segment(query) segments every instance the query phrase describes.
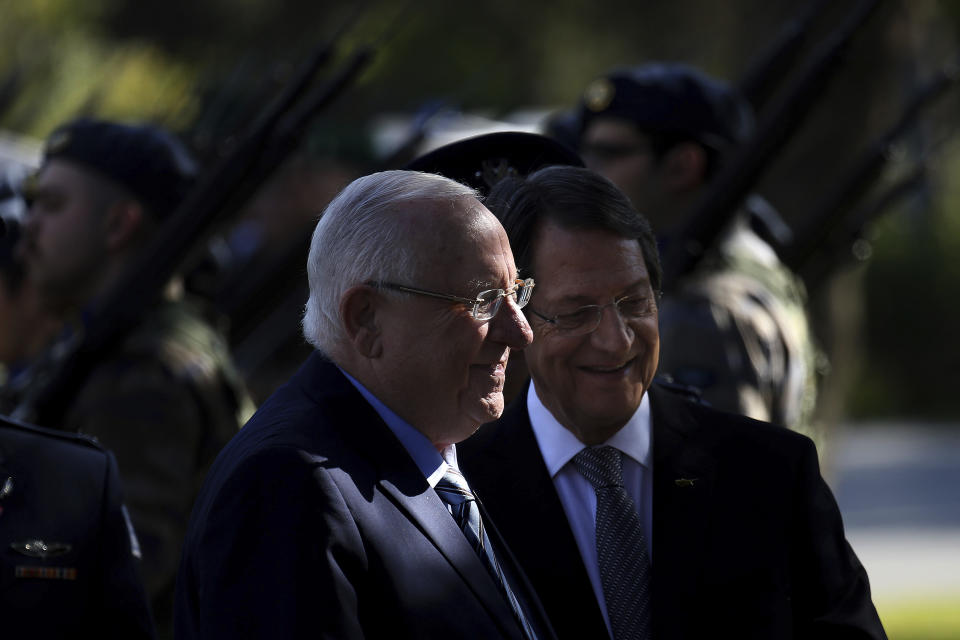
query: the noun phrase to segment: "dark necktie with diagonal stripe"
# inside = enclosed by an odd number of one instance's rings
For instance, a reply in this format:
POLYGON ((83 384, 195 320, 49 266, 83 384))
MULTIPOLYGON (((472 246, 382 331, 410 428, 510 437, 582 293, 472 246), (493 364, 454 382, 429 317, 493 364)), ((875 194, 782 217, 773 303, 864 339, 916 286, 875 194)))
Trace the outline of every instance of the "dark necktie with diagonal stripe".
POLYGON ((641 520, 635 505, 623 486, 621 452, 612 447, 583 448, 573 459, 575 466, 594 488, 597 498, 596 527, 596 542, 599 569, 604 597, 614 640, 647 640, 651 639, 651 597, 649 557, 641 520))
POLYGON ((482 521, 477 503, 474 495, 470 490, 464 477, 455 469, 448 465, 445 473, 436 486, 436 491, 465 535, 468 541, 480 557, 482 562, 507 599, 528 640, 536 640, 536 635, 527 620, 519 602, 505 577, 497 559, 482 521))

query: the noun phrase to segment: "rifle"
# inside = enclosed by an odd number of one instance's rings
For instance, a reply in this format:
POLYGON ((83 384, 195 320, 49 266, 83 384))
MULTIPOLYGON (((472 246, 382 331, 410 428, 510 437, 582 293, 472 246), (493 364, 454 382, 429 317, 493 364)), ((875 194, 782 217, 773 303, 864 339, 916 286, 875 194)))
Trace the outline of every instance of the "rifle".
POLYGON ((801 270, 835 229, 844 222, 843 212, 862 197, 876 180, 890 157, 890 150, 896 140, 902 136, 914 125, 923 109, 932 104, 947 93, 960 78, 959 60, 947 66, 925 83, 912 95, 902 113, 890 128, 872 143, 846 174, 821 200, 813 209, 814 213, 804 231, 798 235, 802 239, 784 252, 783 260, 794 271, 801 270))
POLYGON ((761 55, 746 70, 737 84, 739 91, 758 113, 775 92, 775 88, 788 69, 793 67, 813 23, 832 2, 828 0, 816 0, 805 5, 801 13, 781 28, 777 36, 761 55))
POLYGON ((24 394, 12 415, 41 424, 56 425, 69 399, 103 352, 107 350, 129 331, 160 296, 164 286, 183 266, 198 255, 217 226, 244 203, 273 171, 281 160, 299 143, 303 132, 316 114, 343 93, 373 58, 373 46, 362 46, 351 55, 344 65, 319 87, 313 87, 314 77, 333 55, 347 24, 326 44, 320 46, 300 68, 286 88, 244 133, 240 133, 230 151, 209 171, 202 175, 198 183, 116 286, 91 308, 86 330, 57 345, 39 362, 21 387, 24 394))
POLYGON ((800 272, 809 289, 815 288, 840 267, 851 260, 864 261, 869 259, 873 249, 865 236, 865 230, 870 223, 881 215, 898 201, 926 186, 929 168, 920 162, 914 169, 896 181, 874 199, 855 208, 837 233, 825 243, 817 254, 809 258, 800 272))
POLYGON ((841 26, 815 50, 813 56, 798 73, 798 77, 782 92, 760 120, 755 133, 749 141, 737 150, 708 189, 695 203, 680 241, 672 243, 665 248, 662 258, 665 282, 668 288, 692 270, 735 215, 737 206, 755 183, 762 171, 798 128, 816 101, 822 94, 854 35, 879 6, 879 0, 861 0, 841 26))

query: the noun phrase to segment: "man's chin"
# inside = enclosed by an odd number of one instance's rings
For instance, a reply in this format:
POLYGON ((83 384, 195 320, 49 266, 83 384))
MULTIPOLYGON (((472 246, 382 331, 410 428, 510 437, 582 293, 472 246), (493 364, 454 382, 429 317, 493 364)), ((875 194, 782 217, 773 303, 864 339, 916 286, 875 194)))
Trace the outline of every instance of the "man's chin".
POLYGON ((483 422, 489 422, 497 419, 502 415, 505 404, 502 391, 497 391, 486 395, 480 400, 479 404, 477 417, 483 422))

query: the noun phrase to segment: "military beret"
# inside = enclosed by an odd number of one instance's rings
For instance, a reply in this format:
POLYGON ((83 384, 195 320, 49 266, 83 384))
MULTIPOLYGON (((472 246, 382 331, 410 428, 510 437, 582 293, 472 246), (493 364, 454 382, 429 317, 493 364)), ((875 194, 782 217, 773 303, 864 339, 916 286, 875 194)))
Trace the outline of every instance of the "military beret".
POLYGON ((44 162, 53 159, 61 159, 76 163, 94 171, 127 189, 158 217, 163 218, 170 214, 184 198, 195 181, 197 172, 196 165, 187 149, 170 133, 156 126, 124 124, 81 117, 60 126, 47 139, 44 149, 44 162))
POLYGON ((517 176, 522 177, 545 166, 560 165, 584 166, 583 162, 576 153, 564 145, 550 138, 538 134, 521 132, 496 132, 468 138, 442 146, 415 159, 406 165, 405 169, 439 174, 477 189, 483 195, 487 195, 494 184, 505 177, 517 176))
POLYGON ((641 130, 691 138, 710 148, 720 151, 743 142, 752 134, 754 123, 752 110, 746 100, 725 84, 687 65, 675 63, 650 63, 639 67, 617 69, 590 84, 582 96, 579 107, 581 131, 585 130, 590 121, 597 116, 619 117, 634 122, 641 130))

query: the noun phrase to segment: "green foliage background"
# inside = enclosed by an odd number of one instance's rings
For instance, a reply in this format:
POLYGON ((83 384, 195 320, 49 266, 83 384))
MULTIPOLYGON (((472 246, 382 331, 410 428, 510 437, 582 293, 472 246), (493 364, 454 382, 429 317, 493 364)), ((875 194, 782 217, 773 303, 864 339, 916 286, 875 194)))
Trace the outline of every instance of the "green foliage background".
MULTIPOLYGON (((412 113, 432 99, 495 117, 522 107, 556 108, 572 105, 587 82, 610 67, 653 60, 682 60, 733 82, 803 5, 803 0, 675 0, 667 2, 491 1, 482 3, 309 1, 305 0, 0 0, 0 129, 42 138, 58 123, 82 113, 121 119, 151 119, 189 136, 194 146, 208 154, 251 118, 314 46, 330 38, 354 13, 360 16, 341 42, 339 61, 357 45, 374 41, 376 61, 338 104, 322 115, 312 138, 315 147, 360 163, 373 160, 363 142, 371 120, 384 113, 412 113)), ((931 151, 931 141, 947 139, 956 125, 957 102, 954 96, 912 133, 886 176, 887 182, 916 162, 927 162, 930 176, 924 191, 898 203, 872 230, 873 256, 849 290, 838 295, 827 282, 810 290, 821 339, 832 360, 825 387, 837 389, 844 412, 856 417, 911 416, 956 420, 960 413, 954 390, 960 382, 960 350, 953 328, 958 314, 960 227, 960 146, 943 143, 931 151), (839 295, 849 303, 846 332, 837 330, 828 306, 839 295)), ((762 180, 760 190, 800 229, 821 193, 891 121, 917 83, 955 56, 960 3, 934 0, 888 0, 852 46, 823 100, 762 180)), ((835 27, 857 2, 835 1, 815 27, 807 53, 835 27)))

